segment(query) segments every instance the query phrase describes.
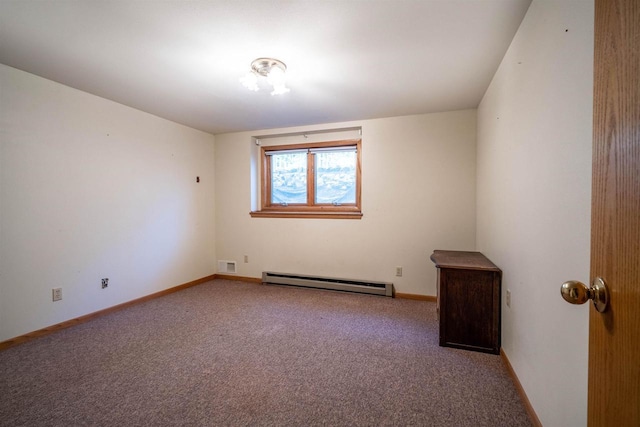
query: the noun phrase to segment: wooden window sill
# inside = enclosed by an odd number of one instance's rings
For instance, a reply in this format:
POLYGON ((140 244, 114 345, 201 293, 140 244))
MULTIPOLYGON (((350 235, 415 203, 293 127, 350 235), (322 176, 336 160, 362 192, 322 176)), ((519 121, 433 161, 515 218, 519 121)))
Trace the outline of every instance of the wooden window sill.
POLYGON ((289 211, 265 210, 263 211, 254 211, 250 212, 250 216, 256 218, 303 218, 326 219, 361 219, 363 215, 360 211, 341 212, 331 211, 289 211))

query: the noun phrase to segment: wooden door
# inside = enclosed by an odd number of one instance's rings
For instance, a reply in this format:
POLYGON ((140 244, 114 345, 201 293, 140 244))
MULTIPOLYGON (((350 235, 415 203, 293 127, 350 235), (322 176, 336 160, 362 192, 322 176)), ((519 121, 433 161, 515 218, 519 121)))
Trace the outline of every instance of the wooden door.
POLYGON ((591 254, 591 279, 600 276, 605 280, 610 292, 610 307, 601 315, 591 305, 590 312, 588 426, 640 426, 640 0, 596 0, 595 17, 594 116, 592 218, 591 254))

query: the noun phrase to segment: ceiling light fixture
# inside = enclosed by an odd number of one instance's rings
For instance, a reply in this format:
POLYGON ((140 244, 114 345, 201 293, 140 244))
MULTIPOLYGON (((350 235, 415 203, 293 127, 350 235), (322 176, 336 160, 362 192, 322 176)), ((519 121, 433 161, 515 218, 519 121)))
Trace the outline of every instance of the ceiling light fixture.
POLYGON ((248 89, 254 91, 259 91, 258 81, 260 76, 265 77, 267 81, 273 88, 271 95, 278 95, 286 93, 291 90, 285 86, 285 74, 287 67, 283 62, 272 58, 258 58, 251 63, 251 71, 239 80, 248 89))

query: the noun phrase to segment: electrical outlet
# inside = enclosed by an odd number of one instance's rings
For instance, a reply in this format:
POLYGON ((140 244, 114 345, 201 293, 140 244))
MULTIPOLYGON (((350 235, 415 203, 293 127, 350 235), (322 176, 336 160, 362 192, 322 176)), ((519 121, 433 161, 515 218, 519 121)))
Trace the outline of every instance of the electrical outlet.
POLYGON ((507 307, 510 307, 511 303, 511 292, 508 288, 506 291, 506 303, 507 307))
POLYGON ((396 267, 396 276, 398 277, 402 277, 403 273, 403 268, 401 267, 396 267))
POLYGON ((53 288, 52 291, 52 300, 54 301, 58 301, 62 299, 62 288, 53 288))
POLYGON ((102 281, 102 289, 104 289, 108 287, 108 283, 109 279, 107 278, 103 278, 102 281))
POLYGON ((244 263, 248 263, 249 262, 249 258, 248 255, 244 255, 244 263))

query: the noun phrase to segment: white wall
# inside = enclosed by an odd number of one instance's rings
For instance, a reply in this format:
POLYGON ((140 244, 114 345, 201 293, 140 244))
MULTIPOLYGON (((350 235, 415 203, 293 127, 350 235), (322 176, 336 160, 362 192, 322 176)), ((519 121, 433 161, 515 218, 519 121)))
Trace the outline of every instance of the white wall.
POLYGON ((209 275, 215 273, 214 218, 214 137, 209 135, 0 64, 0 341, 209 275), (63 301, 52 302, 51 290, 55 287, 63 287, 63 301), (108 289, 101 290, 101 280, 104 276, 110 279, 108 289), (202 181, 196 185, 196 176, 202 181))
POLYGON ((260 277, 262 271, 276 271, 394 282, 397 292, 435 296, 435 269, 429 257, 434 249, 474 250, 475 246, 475 167, 476 110, 462 111, 330 124, 318 126, 216 135, 216 250, 219 260, 237 260, 238 276, 260 277), (252 155, 257 149, 250 136, 338 128, 362 125, 362 207, 364 216, 361 220, 252 218, 248 215, 251 209, 252 155), (403 277, 395 277, 395 266, 403 266, 403 277), (250 263, 243 263, 243 255, 248 255, 250 263))
POLYGON ((503 269, 502 344, 541 422, 546 426, 586 426, 587 391, 588 307, 572 306, 562 300, 559 289, 564 280, 574 279, 589 283, 591 161, 592 126, 593 1, 542 1, 534 0, 478 109, 478 191, 477 248, 503 269), (505 304, 505 292, 509 288, 512 294, 510 309, 505 304))

